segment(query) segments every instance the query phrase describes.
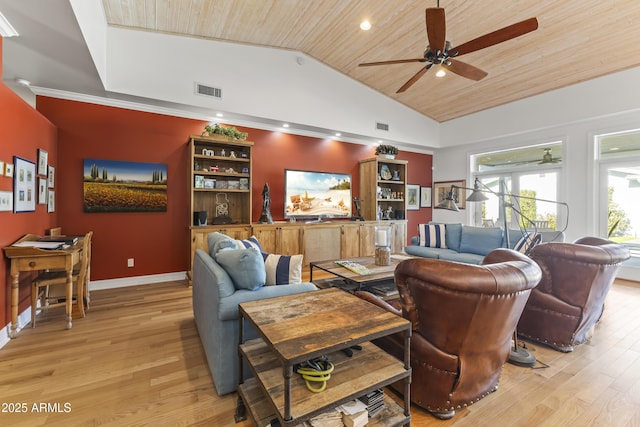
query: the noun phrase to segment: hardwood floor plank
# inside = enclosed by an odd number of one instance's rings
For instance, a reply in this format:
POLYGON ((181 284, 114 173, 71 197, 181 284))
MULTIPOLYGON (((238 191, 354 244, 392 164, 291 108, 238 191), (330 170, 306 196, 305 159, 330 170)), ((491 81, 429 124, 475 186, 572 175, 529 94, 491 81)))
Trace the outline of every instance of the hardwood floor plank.
MULTIPOLYGON (((0 413, 0 426, 226 426, 251 427, 251 421, 234 424, 236 393, 220 397, 216 394, 193 318, 190 289, 181 281, 92 292, 92 305, 85 318, 74 321, 73 329, 64 331, 63 310, 50 310, 39 316, 36 329, 28 327, 0 350, 0 403, 28 403, 27 413, 0 413), (50 405, 47 411, 36 411, 31 408, 42 403, 50 405), (64 412, 64 403, 69 403, 71 412, 64 412)), ((573 353, 561 353, 537 344, 525 342, 527 348, 548 368, 534 369, 505 365, 498 390, 475 404, 459 410, 453 420, 439 421, 417 407, 412 407, 412 426, 552 426, 565 425, 640 426, 640 316, 636 315, 640 300, 640 287, 616 283, 610 292, 605 312, 590 342, 577 347, 573 353)), ((399 401, 399 397, 389 390, 390 396, 399 401)))

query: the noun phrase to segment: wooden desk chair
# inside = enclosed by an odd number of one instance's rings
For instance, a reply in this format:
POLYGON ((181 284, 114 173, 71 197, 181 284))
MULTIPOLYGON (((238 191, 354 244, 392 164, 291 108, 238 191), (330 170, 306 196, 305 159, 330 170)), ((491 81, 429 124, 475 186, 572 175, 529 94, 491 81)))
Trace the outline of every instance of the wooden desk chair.
POLYGON ((51 236, 62 236, 62 227, 54 227, 56 228, 51 228, 46 230, 45 233, 46 235, 51 236))
MULTIPOLYGON (((32 327, 35 327, 36 319, 37 302, 39 298, 41 302, 40 310, 44 310, 64 306, 66 299, 66 290, 67 276, 65 270, 53 270, 44 272, 37 276, 32 283, 31 296, 32 308, 31 306, 32 327)), ((88 304, 88 279, 91 250, 91 240, 93 232, 89 232, 84 236, 82 252, 79 262, 74 267, 72 274, 73 288, 73 303, 78 307, 78 317, 85 317, 85 304, 88 304)))

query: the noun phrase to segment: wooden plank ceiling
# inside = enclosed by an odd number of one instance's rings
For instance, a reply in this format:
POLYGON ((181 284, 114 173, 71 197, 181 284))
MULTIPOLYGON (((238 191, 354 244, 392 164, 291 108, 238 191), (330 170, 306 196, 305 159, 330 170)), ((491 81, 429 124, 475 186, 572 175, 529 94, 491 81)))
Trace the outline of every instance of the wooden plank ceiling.
POLYGON ((103 0, 107 21, 110 25, 297 50, 439 122, 443 122, 472 113, 640 65, 640 0, 441 0, 440 5, 446 11, 447 39, 455 46, 495 30, 531 17, 538 18, 539 29, 515 39, 464 56, 460 59, 489 73, 478 83, 450 73, 438 79, 431 70, 406 92, 397 95, 396 90, 421 68, 420 63, 359 67, 358 63, 421 57, 426 47, 425 8, 436 6, 437 1, 368 0, 103 0), (365 18, 372 23, 371 31, 360 31, 359 25, 365 18))

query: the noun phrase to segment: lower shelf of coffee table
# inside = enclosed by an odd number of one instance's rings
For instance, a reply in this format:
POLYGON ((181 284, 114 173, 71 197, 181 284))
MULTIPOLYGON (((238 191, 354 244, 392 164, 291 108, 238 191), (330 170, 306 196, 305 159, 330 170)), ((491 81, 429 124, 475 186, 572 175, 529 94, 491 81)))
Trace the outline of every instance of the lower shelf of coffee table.
MULTIPOLYGON (((360 351, 355 351, 351 358, 339 351, 328 355, 335 368, 325 390, 320 393, 313 393, 308 390, 304 380, 295 373, 291 383, 291 410, 292 420, 284 425, 294 426, 319 414, 374 390, 410 376, 412 371, 405 369, 402 363, 373 344, 365 341, 360 351)), ((251 416, 258 426, 267 424, 272 419, 277 417, 283 422, 284 412, 284 387, 283 368, 281 363, 261 338, 246 342, 240 346, 241 353, 253 371, 254 377, 240 385, 239 392, 251 416)), ((411 416, 405 416, 403 408, 391 399, 387 399, 388 408, 372 419, 368 425, 375 426, 398 426, 408 424, 411 416)))

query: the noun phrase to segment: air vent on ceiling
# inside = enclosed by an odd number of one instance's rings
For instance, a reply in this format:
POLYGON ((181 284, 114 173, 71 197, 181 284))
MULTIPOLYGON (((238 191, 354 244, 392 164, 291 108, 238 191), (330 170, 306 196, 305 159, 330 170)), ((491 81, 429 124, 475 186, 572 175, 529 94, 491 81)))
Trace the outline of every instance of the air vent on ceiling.
POLYGON ((214 87, 208 86, 202 84, 196 83, 196 93, 200 95, 203 95, 212 97, 220 99, 222 98, 222 89, 214 87))
POLYGON ((376 122, 376 130, 389 131, 389 124, 384 123, 380 122, 376 122))

